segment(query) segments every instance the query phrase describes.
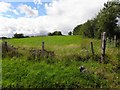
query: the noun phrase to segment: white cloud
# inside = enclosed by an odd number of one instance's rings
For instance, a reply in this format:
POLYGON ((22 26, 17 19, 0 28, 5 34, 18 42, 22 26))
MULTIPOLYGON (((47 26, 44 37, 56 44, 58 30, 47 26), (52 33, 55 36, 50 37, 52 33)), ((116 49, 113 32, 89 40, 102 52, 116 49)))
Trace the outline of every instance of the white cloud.
POLYGON ((13 13, 17 15, 19 15, 19 12, 16 10, 12 10, 13 13))
POLYGON ((42 0, 34 0, 34 3, 37 4, 42 4, 42 0))
POLYGON ((30 6, 24 5, 20 5, 19 7, 18 5, 18 10, 19 8, 20 12, 26 15, 26 17, 37 17, 38 15, 38 10, 34 9, 33 10, 30 6))
POLYGON ((18 6, 19 7, 15 7, 18 9, 14 9, 16 8, 14 7, 9 3, 5 2, 0 2, 0 12, 2 16, 6 16, 13 17, 7 14, 4 14, 4 15, 1 13, 5 13, 9 11, 12 13, 16 14, 14 15, 19 15, 21 14, 17 11, 20 11, 23 15, 24 13, 26 17, 37 17, 38 15, 38 9, 37 11, 35 7, 33 10, 30 6, 24 5, 23 4, 18 6))
POLYGON ((10 10, 11 6, 11 4, 9 3, 4 2, 0 2, 0 14, 2 12, 6 12, 10 10))
POLYGON ((51 7, 50 8, 47 4, 46 7, 48 17, 52 20, 51 21, 55 22, 55 26, 56 26, 65 33, 66 33, 71 30, 77 25, 83 23, 89 19, 94 18, 98 13, 101 8, 102 10, 102 6, 103 7, 105 2, 107 2, 107 0, 91 0, 93 1, 89 0, 54 0, 51 7))
POLYGON ((20 18, 16 19, 12 18, 7 18, 3 17, 1 18, 0 19, 0 37, 3 36, 9 36, 9 37, 13 36, 13 34, 17 32, 18 33, 22 33, 26 35, 43 35, 47 34, 48 27, 46 25, 46 29, 45 26, 46 22, 42 21, 42 18, 41 19, 37 18, 34 19, 34 18, 29 19, 31 18, 20 18), (39 21, 40 19, 41 21, 39 21))
MULTIPOLYGON (((17 32, 18 33, 22 33, 26 35, 41 35, 49 33, 47 32, 52 32, 56 30, 60 30, 61 31, 65 34, 66 34, 70 31, 72 31, 75 26, 79 24, 83 23, 89 19, 93 18, 98 14, 99 10, 103 7, 105 2, 107 2, 107 0, 58 0, 53 0, 52 5, 45 5, 46 11, 47 11, 47 15, 45 16, 41 16, 34 18, 19 18, 15 19, 11 18, 5 18, 1 17, 0 20, 0 31, 7 33, 8 36, 10 36, 17 32)), ((19 7, 20 10, 27 15, 36 16, 38 15, 36 10, 34 10, 28 6, 24 5, 23 5, 19 7)), ((0 35, 1 37, 1 32, 0 35)))

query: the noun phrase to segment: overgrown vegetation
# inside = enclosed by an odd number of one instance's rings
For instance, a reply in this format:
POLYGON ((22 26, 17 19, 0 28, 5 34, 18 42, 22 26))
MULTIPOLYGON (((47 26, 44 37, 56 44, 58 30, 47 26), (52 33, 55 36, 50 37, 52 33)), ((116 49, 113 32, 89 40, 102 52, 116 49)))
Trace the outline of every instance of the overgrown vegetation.
POLYGON ((2 86, 5 87, 15 87, 20 88, 18 87, 31 88, 82 88, 120 88, 120 68, 119 70, 120 62, 119 64, 120 58, 120 53, 118 53, 119 49, 118 47, 116 48, 111 44, 107 43, 106 59, 104 63, 100 63, 101 49, 100 40, 96 39, 83 38, 79 36, 54 36, 52 37, 36 37, 17 39, 8 39, 4 40, 7 41, 10 45, 14 45, 22 55, 19 57, 14 56, 12 58, 8 56, 3 58, 2 63, 2 73, 3 78, 2 86), (55 55, 55 57, 51 58, 46 58, 33 59, 29 60, 28 58, 30 49, 41 49, 41 44, 44 40, 45 44, 45 49, 47 50, 54 51, 55 55), (90 42, 93 42, 94 46, 95 55, 93 59, 90 46, 90 42), (80 72, 79 68, 80 66, 84 66, 87 70, 84 72, 80 72))

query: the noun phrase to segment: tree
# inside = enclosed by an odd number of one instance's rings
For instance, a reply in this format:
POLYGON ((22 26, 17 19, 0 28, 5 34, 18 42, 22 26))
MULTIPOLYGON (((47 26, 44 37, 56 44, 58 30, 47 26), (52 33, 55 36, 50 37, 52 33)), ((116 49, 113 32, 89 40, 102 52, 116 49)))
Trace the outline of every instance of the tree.
POLYGON ((79 25, 76 27, 75 28, 73 32, 73 35, 81 35, 92 38, 94 37, 94 33, 96 28, 95 25, 96 19, 92 19, 94 20, 89 20, 83 24, 79 25))
POLYGON ((9 39, 6 37, 1 37, 1 39, 9 39))
POLYGON ((113 0, 115 1, 108 1, 105 5, 104 3, 104 7, 97 16, 97 23, 96 24, 97 30, 95 34, 96 34, 96 37, 100 37, 101 32, 106 32, 108 37, 113 37, 115 33, 117 26, 117 21, 118 23, 117 17, 119 17, 120 15, 120 2, 117 0, 113 0))
POLYGON ((95 19, 93 20, 89 20, 81 26, 80 33, 85 36, 90 38, 94 38, 94 33, 96 28, 95 27, 95 19))
POLYGON ((80 35, 80 31, 82 24, 81 25, 77 25, 73 30, 73 35, 80 35))
POLYGON ((106 32, 108 37, 113 37, 114 35, 118 35, 116 36, 120 35, 118 33, 120 32, 117 24, 118 22, 117 18, 120 18, 120 1, 118 0, 111 0, 113 1, 108 1, 108 2, 104 4, 104 7, 93 20, 89 20, 83 24, 81 24, 74 28, 73 33, 73 35, 83 35, 87 37, 91 37, 89 38, 94 37, 99 38, 101 37, 101 33, 104 32, 106 32))
POLYGON ((120 39, 120 27, 119 25, 115 32, 115 35, 118 36, 116 37, 120 39))
POLYGON ((48 36, 57 36, 62 35, 61 31, 55 31, 52 33, 48 33, 48 36))
POLYGON ((15 33, 14 36, 14 38, 24 38, 24 35, 23 34, 19 34, 15 33))
POLYGON ((68 34, 68 35, 72 35, 72 34, 71 30, 68 34))
POLYGON ((61 31, 56 31, 51 34, 55 35, 62 35, 61 31))
POLYGON ((53 36, 53 34, 52 33, 48 33, 48 36, 53 36))

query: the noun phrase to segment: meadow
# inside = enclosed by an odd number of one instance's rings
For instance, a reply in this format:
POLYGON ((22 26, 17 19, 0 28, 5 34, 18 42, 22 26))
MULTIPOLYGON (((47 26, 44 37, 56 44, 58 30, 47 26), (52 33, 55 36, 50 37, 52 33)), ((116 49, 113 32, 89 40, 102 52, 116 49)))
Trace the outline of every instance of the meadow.
POLYGON ((8 88, 12 87, 23 88, 120 88, 120 57, 119 48, 107 43, 106 53, 106 57, 104 63, 100 63, 101 49, 101 40, 97 39, 92 39, 86 38, 79 36, 43 36, 39 37, 22 38, 18 39, 6 39, 2 41, 8 41, 8 44, 13 45, 13 46, 18 48, 18 52, 22 54, 18 57, 14 56, 14 57, 5 56, 7 57, 2 58, 2 86, 8 88), (33 60, 28 60, 29 52, 30 49, 41 49, 43 40, 45 43, 45 49, 50 51, 54 51, 55 56, 54 57, 46 58, 41 58, 37 60, 31 59, 33 60), (90 42, 93 42, 95 55, 94 54, 94 59, 91 51, 90 42), (80 72, 79 67, 83 65, 86 69, 86 71, 84 72, 80 72))

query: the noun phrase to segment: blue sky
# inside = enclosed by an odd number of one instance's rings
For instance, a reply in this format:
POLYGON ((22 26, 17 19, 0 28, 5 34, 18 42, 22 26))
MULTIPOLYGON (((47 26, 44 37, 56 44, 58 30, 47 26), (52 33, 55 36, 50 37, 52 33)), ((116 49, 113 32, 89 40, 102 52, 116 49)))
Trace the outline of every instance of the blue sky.
POLYGON ((12 5, 11 6, 10 8, 11 10, 6 11, 8 12, 0 12, 0 15, 4 16, 2 17, 15 18, 24 17, 25 15, 25 13, 20 13, 20 10, 17 8, 21 5, 28 5, 26 6, 31 7, 31 11, 32 9, 36 9, 37 12, 38 10, 38 16, 42 16, 46 15, 46 13, 45 4, 49 4, 52 3, 52 0, 41 0, 42 4, 36 4, 35 5, 34 0, 0 0, 2 2, 6 2, 12 5), (19 13, 18 14, 14 13, 15 12, 19 13), (14 12, 13 11, 14 9, 14 12))
MULTIPOLYGON (((0 0, 0 1, 9 2, 34 2, 34 0, 0 0)), ((51 2, 53 0, 40 0, 43 2, 51 2)))

